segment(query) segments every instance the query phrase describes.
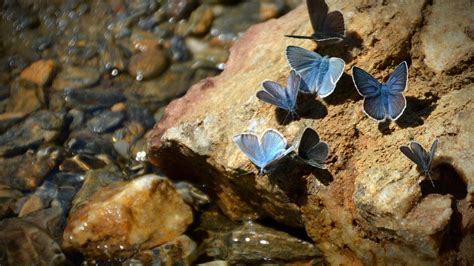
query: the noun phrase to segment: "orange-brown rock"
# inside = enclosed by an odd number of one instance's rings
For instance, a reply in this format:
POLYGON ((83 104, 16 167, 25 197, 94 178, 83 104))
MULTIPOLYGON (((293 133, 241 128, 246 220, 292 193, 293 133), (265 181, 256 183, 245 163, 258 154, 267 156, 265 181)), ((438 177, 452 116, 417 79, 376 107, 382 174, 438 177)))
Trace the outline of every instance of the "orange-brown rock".
POLYGON ((386 1, 382 4, 368 4, 365 0, 350 1, 327 1, 332 10, 339 9, 344 13, 348 29, 346 39, 340 44, 318 47, 312 41, 283 38, 285 34, 310 35, 312 31, 304 4, 282 18, 251 27, 232 48, 230 57, 222 74, 205 80, 192 87, 185 96, 171 103, 149 139, 151 159, 167 174, 178 177, 188 177, 197 182, 204 182, 226 216, 236 219, 267 216, 291 226, 303 226, 330 263, 336 265, 356 264, 438 264, 456 261, 470 264, 469 249, 473 243, 471 209, 459 206, 471 206, 474 199, 474 169, 469 161, 474 161, 474 155, 471 151, 474 128, 474 87, 469 80, 473 78, 472 53, 472 40, 465 42, 448 38, 430 38, 441 27, 456 37, 465 30, 457 24, 465 18, 448 19, 469 9, 469 1, 460 1, 457 5, 443 1, 414 1, 410 2, 386 1), (284 122, 285 113, 257 100, 255 94, 263 80, 270 79, 285 83, 289 70, 285 57, 285 48, 289 45, 297 45, 326 55, 342 57, 346 63, 345 72, 332 95, 322 100, 305 95, 299 96, 298 109, 301 119, 284 122), (259 133, 268 128, 276 128, 292 143, 304 126, 313 126, 330 146, 331 154, 327 162, 327 171, 298 167, 289 160, 283 161, 273 175, 259 177, 256 169, 232 141, 233 135, 249 130, 259 133), (396 122, 377 124, 362 112, 362 99, 353 86, 350 68, 356 64, 382 81, 403 59, 409 63, 409 84, 406 91, 407 107, 404 113, 396 122), (406 145, 412 137, 428 148, 436 137, 440 140, 432 171, 435 188, 399 150, 400 145, 406 145), (444 58, 441 67, 438 58, 444 58))
POLYGON ((34 83, 40 86, 43 86, 51 81, 54 75, 56 68, 56 63, 52 60, 40 60, 33 63, 21 72, 20 78, 34 83))
POLYGON ((124 257, 132 255, 138 250, 150 249, 172 240, 182 234, 193 220, 191 208, 186 205, 170 181, 164 178, 154 175, 146 175, 130 181, 115 184, 98 191, 85 202, 70 213, 63 237, 63 249, 75 249, 88 256, 99 258, 113 258, 124 257))

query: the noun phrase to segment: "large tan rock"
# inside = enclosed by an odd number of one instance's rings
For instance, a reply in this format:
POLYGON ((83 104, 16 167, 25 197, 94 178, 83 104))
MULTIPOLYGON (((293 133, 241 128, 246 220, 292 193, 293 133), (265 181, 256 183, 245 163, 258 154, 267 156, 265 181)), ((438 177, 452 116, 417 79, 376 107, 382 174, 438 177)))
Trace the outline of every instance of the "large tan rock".
POLYGON ((255 94, 263 80, 270 79, 285 83, 289 70, 284 54, 287 45, 296 45, 311 49, 317 47, 313 42, 283 38, 284 34, 308 35, 312 32, 305 7, 301 6, 282 18, 251 27, 233 47, 224 72, 217 77, 207 79, 192 87, 184 97, 171 103, 149 139, 151 159, 168 175, 192 178, 195 182, 203 182, 216 199, 219 206, 227 216, 236 220, 266 216, 292 226, 303 226, 331 264, 433 264, 453 260, 466 261, 466 250, 472 243, 472 221, 468 218, 472 208, 452 207, 472 205, 474 177, 471 164, 474 155, 467 147, 472 147, 473 131, 472 127, 474 87, 469 81, 472 77, 472 65, 461 68, 455 73, 448 71, 435 72, 424 60, 429 57, 423 47, 423 33, 438 27, 436 16, 441 13, 432 12, 428 20, 424 17, 433 6, 423 1, 386 1, 378 5, 360 1, 327 1, 332 9, 340 9, 345 15, 348 27, 348 38, 343 44, 317 48, 319 53, 342 57, 347 63, 346 69, 333 94, 322 101, 300 95, 300 120, 282 124, 285 113, 257 100, 255 94), (313 126, 330 146, 331 154, 328 160, 328 171, 319 171, 298 167, 289 161, 282 162, 280 168, 271 176, 257 176, 257 170, 232 141, 233 135, 249 130, 259 133, 268 128, 277 128, 291 143, 304 126, 313 126), (357 94, 350 76, 350 66, 357 65, 382 80, 404 59, 410 63, 406 110, 397 122, 377 124, 362 113, 362 98, 357 94), (437 185, 433 190, 412 162, 399 151, 400 145, 406 145, 412 137, 428 148, 436 137, 441 140, 432 171, 437 185), (459 224, 458 215, 464 218, 459 224))
POLYGON ((102 189, 90 197, 88 201, 82 204, 70 213, 63 237, 63 249, 76 249, 89 256, 99 258, 113 258, 126 257, 134 254, 138 250, 150 249, 172 240, 182 234, 193 221, 192 211, 190 207, 186 205, 170 181, 155 175, 146 175, 128 182, 118 183, 102 189))

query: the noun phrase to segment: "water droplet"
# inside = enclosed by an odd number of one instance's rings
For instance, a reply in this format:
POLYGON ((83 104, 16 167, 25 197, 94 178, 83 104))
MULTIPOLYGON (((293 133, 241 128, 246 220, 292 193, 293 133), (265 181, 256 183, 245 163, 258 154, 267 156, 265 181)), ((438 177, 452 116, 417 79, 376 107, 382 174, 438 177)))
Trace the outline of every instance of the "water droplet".
POLYGON ((249 242, 251 240, 249 239, 251 238, 247 237, 245 239, 246 242, 249 242))
POLYGON ((116 69, 114 69, 111 71, 111 75, 113 76, 117 76, 119 73, 120 72, 116 69))
POLYGON ((269 241, 265 240, 260 240, 260 242, 259 240, 260 244, 264 245, 268 245, 269 243, 269 241))

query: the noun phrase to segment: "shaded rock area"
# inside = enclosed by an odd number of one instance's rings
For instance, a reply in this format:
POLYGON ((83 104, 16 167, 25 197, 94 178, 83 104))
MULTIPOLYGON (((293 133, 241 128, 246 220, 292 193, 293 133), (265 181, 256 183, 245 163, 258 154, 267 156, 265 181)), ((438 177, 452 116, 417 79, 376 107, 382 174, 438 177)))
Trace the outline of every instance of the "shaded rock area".
POLYGON ((414 1, 401 3, 397 1, 369 4, 365 1, 335 1, 327 1, 331 9, 339 9, 344 13, 347 25, 347 38, 339 44, 319 47, 312 41, 283 38, 285 34, 310 35, 312 31, 305 6, 300 6, 282 18, 251 27, 233 47, 224 71, 217 77, 205 79, 191 88, 184 97, 174 101, 166 108, 162 118, 148 139, 152 160, 165 174, 204 184, 206 189, 226 216, 234 220, 243 220, 269 217, 277 222, 298 228, 303 227, 328 262, 335 265, 412 264, 420 265, 447 264, 472 265, 474 175, 472 165, 474 154, 470 151, 473 144, 474 88, 472 84, 474 70, 472 65, 474 42, 466 32, 473 20, 470 1, 414 1), (272 79, 284 84, 289 71, 284 52, 287 45, 297 45, 346 60, 346 69, 333 94, 323 100, 306 95, 298 96, 300 120, 284 121, 286 113, 260 101, 254 96, 263 80, 272 79), (249 130, 260 134, 267 128, 277 128, 292 144, 304 126, 312 126, 330 146, 330 156, 327 161, 327 170, 317 170, 296 165, 289 160, 282 161, 273 174, 262 176, 231 140, 234 135, 249 130), (409 79, 406 93, 407 107, 403 115, 395 122, 377 124, 362 112, 362 99, 354 88, 350 68, 356 65, 382 80, 404 59, 409 65, 409 79), (425 176, 398 149, 413 138, 427 147, 438 137, 440 144, 433 163, 434 189, 425 176), (455 38, 444 37, 446 32, 455 38))

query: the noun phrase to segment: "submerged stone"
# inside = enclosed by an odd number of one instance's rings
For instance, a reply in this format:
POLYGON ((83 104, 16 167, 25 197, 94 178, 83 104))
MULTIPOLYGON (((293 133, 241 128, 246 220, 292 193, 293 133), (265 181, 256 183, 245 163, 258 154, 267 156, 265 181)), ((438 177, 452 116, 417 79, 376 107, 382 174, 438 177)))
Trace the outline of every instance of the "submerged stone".
POLYGON ((165 53, 158 49, 150 49, 143 52, 136 54, 131 57, 130 62, 128 66, 128 71, 136 80, 141 81, 141 80, 155 77, 160 74, 165 70, 168 65, 168 60, 165 53))
POLYGON ((25 69, 24 69, 20 75, 20 78, 34 83, 39 86, 44 86, 52 80, 54 73, 56 69, 56 63, 52 60, 40 60, 33 63, 25 69))
POLYGON ((100 133, 109 132, 118 127, 119 127, 123 120, 124 120, 125 116, 123 112, 115 112, 108 110, 106 110, 95 116, 87 122, 87 127, 92 131, 96 133, 100 133))
POLYGON ((12 189, 9 187, 5 185, 0 184, 0 219, 11 214, 15 211, 15 204, 23 195, 20 191, 12 189))
POLYGON ((12 218, 3 220, 0 223, 0 264, 5 265, 63 265, 66 263, 66 259, 59 245, 43 230, 33 224, 17 218, 12 218))
POLYGON ((91 90, 82 90, 68 89, 64 91, 65 102, 68 106, 82 110, 86 110, 88 111, 100 109, 107 108, 113 105, 118 102, 122 101, 125 99, 122 93, 109 90, 97 90, 99 89, 91 90))
POLYGON ((54 80, 52 85, 55 90, 61 91, 67 89, 78 89, 90 87, 98 82, 100 78, 100 71, 94 68, 88 67, 84 67, 66 66, 59 72, 57 76, 54 80))
POLYGON ((43 143, 55 140, 59 135, 63 127, 65 114, 59 113, 55 113, 43 110, 45 111, 39 111, 31 115, 21 124, 11 128, 1 135, 0 136, 0 156, 20 154, 28 149, 36 147, 43 143))

